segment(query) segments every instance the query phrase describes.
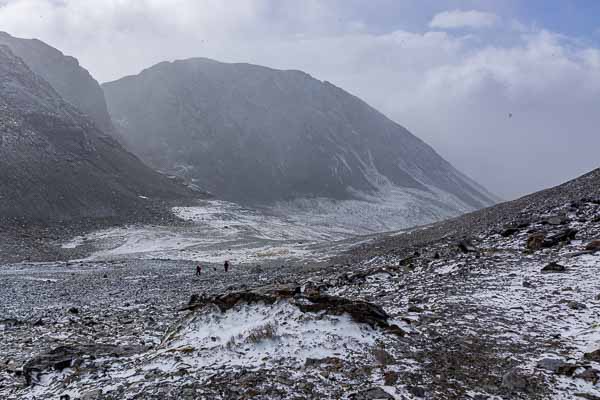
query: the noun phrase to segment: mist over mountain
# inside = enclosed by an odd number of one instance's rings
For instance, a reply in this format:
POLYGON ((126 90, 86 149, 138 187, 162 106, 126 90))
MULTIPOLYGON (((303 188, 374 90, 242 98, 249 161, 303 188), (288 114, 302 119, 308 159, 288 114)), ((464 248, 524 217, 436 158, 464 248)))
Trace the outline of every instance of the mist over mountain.
POLYGON ((98 83, 87 70, 80 66, 78 61, 75 57, 66 56, 60 51, 37 39, 23 39, 14 37, 7 33, 0 31, 0 44, 4 44, 9 47, 14 54, 22 59, 32 71, 43 78, 55 89, 62 98, 76 107, 94 121, 98 128, 105 132, 113 132, 113 126, 108 113, 103 91, 98 83))
POLYGON ((145 70, 138 75, 103 84, 110 114, 129 148, 155 168, 182 176, 218 196, 229 200, 264 203, 316 197, 343 200, 382 195, 388 188, 399 188, 413 195, 422 195, 420 207, 446 207, 449 214, 468 209, 480 208, 494 202, 493 195, 455 169, 424 142, 356 97, 327 82, 322 82, 301 71, 285 71, 247 64, 228 64, 201 58, 164 62, 145 70))
MULTIPOLYGON (((94 218, 143 214, 148 205, 148 200, 142 197, 169 199, 190 196, 187 190, 142 164, 138 158, 125 150, 111 137, 102 132, 95 123, 69 102, 65 101, 49 83, 30 69, 23 60, 15 55, 7 45, 0 45, 0 217, 33 220, 60 220, 90 217, 94 218)), ((68 77, 71 70, 68 66, 66 71, 58 72, 56 76, 68 77)), ((43 59, 43 55, 32 55, 32 59, 43 59)))

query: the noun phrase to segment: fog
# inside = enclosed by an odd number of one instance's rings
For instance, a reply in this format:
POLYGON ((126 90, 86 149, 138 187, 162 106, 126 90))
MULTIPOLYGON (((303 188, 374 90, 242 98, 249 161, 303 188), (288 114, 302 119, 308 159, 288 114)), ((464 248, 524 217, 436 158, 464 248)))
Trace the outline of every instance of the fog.
POLYGON ((321 80, 327 80, 360 97, 426 141, 458 168, 500 196, 511 198, 562 182, 599 166, 600 133, 596 130, 600 120, 600 51, 591 40, 551 30, 542 23, 524 18, 507 1, 501 6, 488 2, 433 2, 285 1, 245 0, 232 3, 219 0, 136 1, 0 0, 0 29, 17 36, 38 38, 75 57, 101 82, 110 81, 139 71, 161 61, 200 56, 228 62, 249 62, 277 68, 302 70, 321 80))

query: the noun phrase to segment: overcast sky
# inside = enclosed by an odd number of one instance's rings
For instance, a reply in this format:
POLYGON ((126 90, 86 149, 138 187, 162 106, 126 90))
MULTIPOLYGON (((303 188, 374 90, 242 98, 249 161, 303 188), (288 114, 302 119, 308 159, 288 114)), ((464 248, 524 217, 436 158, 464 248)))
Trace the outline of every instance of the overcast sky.
POLYGON ((426 141, 454 165, 505 199, 554 185, 600 166, 600 0, 482 0, 478 1, 424 0, 100 0, 0 0, 0 29, 21 37, 36 37, 77 58, 101 83, 135 73, 160 61, 202 56, 229 62, 249 62, 278 68, 303 70, 322 80, 327 80, 360 97, 426 141))

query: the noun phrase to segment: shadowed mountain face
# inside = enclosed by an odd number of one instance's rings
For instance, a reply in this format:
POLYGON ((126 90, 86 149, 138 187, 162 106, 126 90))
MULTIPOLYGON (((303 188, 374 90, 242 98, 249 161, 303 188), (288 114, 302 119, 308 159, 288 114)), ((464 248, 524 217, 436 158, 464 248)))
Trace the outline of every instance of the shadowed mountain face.
POLYGON ((16 38, 4 32, 0 32, 0 43, 9 47, 13 53, 24 61, 32 71, 48 82, 59 94, 62 98, 76 107, 93 121, 102 132, 110 132, 114 130, 107 108, 102 89, 96 80, 90 75, 88 71, 80 66, 77 59, 65 55, 58 50, 36 39, 26 39, 16 38))
POLYGON ((70 103, 64 100, 51 85, 35 73, 5 45, 0 45, 0 217, 39 220, 60 220, 84 217, 109 217, 143 212, 149 201, 139 196, 167 199, 190 195, 188 191, 142 164, 135 156, 125 150, 113 139, 100 131, 94 123, 70 103))
POLYGON ((192 59, 156 65, 136 75, 103 85, 111 116, 129 148, 154 167, 188 178, 201 187, 229 200, 257 202, 269 202, 304 197, 326 197, 336 199, 350 199, 361 194, 377 195, 383 187, 397 187, 415 191, 442 193, 441 201, 446 194, 471 209, 491 204, 494 196, 459 172, 422 141, 357 98, 327 82, 321 82, 302 72, 277 70, 246 64, 227 64, 205 59, 192 59))

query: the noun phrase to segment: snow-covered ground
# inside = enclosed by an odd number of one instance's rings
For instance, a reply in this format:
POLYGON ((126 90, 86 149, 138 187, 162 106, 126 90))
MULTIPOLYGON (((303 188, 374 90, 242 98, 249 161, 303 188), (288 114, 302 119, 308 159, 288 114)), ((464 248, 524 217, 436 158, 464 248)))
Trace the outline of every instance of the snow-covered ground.
POLYGON ((182 219, 193 223, 188 226, 131 226, 106 229, 75 238, 63 244, 63 248, 70 249, 86 246, 92 250, 89 260, 102 260, 120 258, 191 260, 209 263, 220 263, 227 259, 237 263, 258 263, 265 261, 280 259, 296 260, 301 258, 318 259, 323 255, 318 246, 327 242, 346 239, 353 236, 354 232, 334 226, 314 226, 307 224, 299 224, 287 218, 262 210, 246 208, 233 203, 215 200, 204 202, 201 206, 173 208, 173 212, 182 219))
POLYGON ((298 199, 288 202, 281 202, 269 207, 255 208, 245 207, 235 203, 217 200, 205 201, 194 207, 173 207, 174 215, 192 223, 188 226, 131 226, 107 229, 74 238, 61 246, 66 249, 75 249, 83 246, 92 252, 88 260, 103 260, 119 258, 190 260, 212 263, 220 263, 227 259, 240 263, 249 264, 278 260, 321 260, 362 240, 359 236, 376 234, 434 222, 454 215, 458 210, 465 212, 469 211, 461 202, 446 194, 438 192, 413 191, 384 185, 377 197, 359 193, 356 200, 308 199, 298 199), (424 203, 433 205, 427 209, 422 208, 424 203))
MULTIPOLYGON (((409 231, 405 236, 393 236, 351 251, 364 257, 354 263, 263 263, 261 268, 235 263, 229 273, 210 267, 195 277, 195 262, 135 259, 158 256, 176 257, 178 252, 169 247, 180 246, 185 259, 193 251, 206 254, 225 243, 248 252, 248 243, 256 243, 255 249, 306 245, 310 255, 339 252, 334 248, 378 236, 345 239, 347 233, 297 224, 276 215, 230 205, 226 213, 222 203, 207 203, 206 207, 175 209, 194 223, 174 229, 153 244, 150 236, 133 242, 127 232, 116 238, 106 233, 104 257, 126 256, 121 260, 8 265, 0 271, 0 315, 0 344, 5 350, 5 364, 0 363, 0 397, 50 399, 63 394, 77 397, 154 398, 298 398, 491 399, 600 399, 600 273, 600 253, 593 245, 600 236, 600 201, 581 201, 521 210, 496 224, 473 230, 471 217, 409 231), (325 299, 346 299, 345 308, 315 308, 307 314, 304 301, 318 291, 314 305, 325 299), (365 321, 382 313, 403 331, 399 335, 365 321), (453 231, 463 224, 469 227, 469 238, 453 231), (363 301, 382 310, 364 314, 363 301), (554 272, 543 271, 551 262, 565 266, 554 272), (85 347, 92 337, 101 355, 85 347), (51 358, 65 350, 67 360, 51 358), (34 385, 25 385, 27 377, 37 380, 34 385), (127 352, 128 345, 140 347, 134 352, 127 352), (538 248, 535 239, 545 237, 538 248), (143 249, 149 253, 129 253, 143 249)), ((100 245, 103 240, 89 237, 68 244, 74 246, 100 245)), ((141 227, 155 236, 163 227, 141 227)))
POLYGON ((378 185, 379 193, 372 195, 355 192, 356 200, 337 200, 325 198, 302 198, 278 203, 270 209, 282 215, 287 215, 289 219, 301 226, 312 226, 318 229, 333 229, 337 232, 348 232, 361 235, 401 230, 435 222, 473 210, 453 196, 432 187, 429 192, 400 188, 388 183, 378 185))
MULTIPOLYGON (((319 261, 365 239, 358 236, 394 227, 405 227, 407 223, 403 215, 396 215, 395 219, 390 216, 391 204, 377 206, 369 202, 353 201, 336 202, 329 200, 300 201, 292 205, 255 209, 224 201, 211 200, 194 207, 177 207, 173 209, 174 214, 191 224, 187 226, 131 226, 105 229, 71 239, 61 246, 65 249, 76 249, 83 246, 92 253, 86 260, 103 260, 124 258, 190 260, 208 263, 221 263, 226 259, 236 263, 253 264, 277 260, 292 260, 319 261), (381 220, 374 219, 371 214, 381 211, 375 207, 390 207, 386 212, 382 212, 381 220), (363 207, 367 204, 374 208, 369 211, 363 207), (358 218, 364 219, 361 223, 356 223, 358 218)), ((431 215, 425 222, 435 218, 431 215)))
POLYGON ((300 366, 309 358, 321 359, 327 357, 347 358, 353 354, 374 346, 377 339, 382 337, 382 333, 370 328, 366 325, 353 322, 348 314, 338 316, 304 313, 286 300, 282 300, 272 305, 258 304, 239 304, 224 313, 220 313, 216 306, 197 315, 188 315, 180 324, 175 326, 165 339, 159 354, 172 352, 195 353, 185 361, 197 368, 220 368, 226 365, 249 367, 257 367, 263 364, 293 360, 300 366))

